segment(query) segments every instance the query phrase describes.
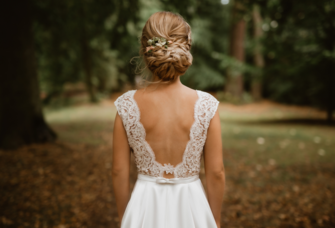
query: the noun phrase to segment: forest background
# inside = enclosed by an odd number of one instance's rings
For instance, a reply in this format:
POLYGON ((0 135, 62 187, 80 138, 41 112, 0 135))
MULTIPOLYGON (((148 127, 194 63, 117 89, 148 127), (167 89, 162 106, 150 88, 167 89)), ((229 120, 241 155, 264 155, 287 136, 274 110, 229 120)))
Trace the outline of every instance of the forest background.
POLYGON ((88 0, 46 1, 33 0, 24 2, 19 6, 20 0, 2 7, 4 20, 2 22, 7 31, 3 36, 1 59, 5 76, 0 86, 1 92, 0 106, 4 111, 0 119, 4 126, 0 132, 1 140, 0 145, 11 147, 30 141, 52 140, 54 136, 44 122, 41 112, 40 97, 45 105, 60 101, 68 101, 66 94, 86 92, 91 102, 97 102, 100 98, 108 96, 114 92, 125 90, 125 84, 134 88, 139 73, 135 71, 136 61, 129 61, 138 55, 141 30, 146 20, 152 13, 163 10, 179 13, 190 23, 192 30, 194 64, 182 78, 183 83, 191 88, 216 92, 219 99, 235 103, 255 101, 265 98, 284 103, 313 106, 327 110, 327 119, 331 123, 335 106, 334 77, 335 58, 334 45, 334 1, 330 0, 313 1, 265 0, 250 1, 246 0, 236 0, 232 2, 225 0, 196 0, 174 1, 136 0, 118 1, 106 0, 92 1, 88 0), (15 119, 15 126, 6 125, 8 119, 15 119), (27 118, 19 117, 16 113, 25 111, 27 118), (43 129, 44 133, 33 132, 35 128, 43 129), (29 134, 35 136, 29 140, 29 134), (21 125, 26 125, 24 130, 21 125))
POLYGON ((137 87, 141 75, 136 69, 139 53, 141 29, 151 14, 158 11, 171 11, 181 14, 192 27, 192 46, 193 64, 181 80, 187 86, 212 93, 221 101, 220 105, 228 180, 228 186, 236 187, 224 201, 230 212, 223 215, 223 223, 232 227, 331 227, 335 224, 334 211, 329 202, 334 198, 334 164, 330 158, 334 158, 335 63, 335 0, 253 0, 122 0, 59 0, 55 1, 35 0, 16 0, 6 2, 0 9, 1 20, 0 65, 2 69, 0 87, 0 151, 1 174, 0 223, 6 227, 105 227, 118 225, 114 202, 111 192, 110 179, 105 168, 110 169, 110 158, 112 123, 115 109, 110 102, 123 92, 137 87), (315 195, 321 188, 324 193, 315 195), (259 150, 262 155, 255 155, 259 150))

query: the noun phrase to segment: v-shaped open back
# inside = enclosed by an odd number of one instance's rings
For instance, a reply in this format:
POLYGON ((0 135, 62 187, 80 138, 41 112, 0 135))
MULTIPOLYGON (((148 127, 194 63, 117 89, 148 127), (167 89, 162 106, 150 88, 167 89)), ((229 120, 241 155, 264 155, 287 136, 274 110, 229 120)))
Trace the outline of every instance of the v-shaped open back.
POLYGON ((156 161, 156 157, 154 152, 149 144, 146 140, 146 131, 143 125, 140 121, 141 115, 139 107, 134 97, 136 90, 132 90, 124 94, 116 100, 115 104, 126 131, 130 147, 134 150, 135 160, 138 169, 138 173, 157 177, 162 176, 166 173, 174 174, 174 177, 186 177, 198 175, 200 171, 200 162, 203 149, 207 136, 207 131, 210 121, 214 115, 218 106, 218 102, 214 97, 207 93, 201 91, 197 91, 198 98, 194 106, 194 121, 190 129, 188 142, 182 156, 182 160, 178 165, 174 166, 170 164, 162 164, 156 161))
MULTIPOLYGON (((135 108, 138 114, 138 125, 141 131, 144 138, 143 140, 143 144, 144 144, 147 150, 151 155, 153 159, 153 162, 158 164, 157 165, 163 170, 163 176, 165 171, 166 174, 174 174, 174 169, 175 171, 176 167, 181 166, 184 161, 186 158, 185 154, 186 154, 189 149, 191 148, 192 138, 192 133, 195 129, 197 124, 195 113, 196 115, 197 106, 200 100, 200 95, 199 95, 197 90, 196 89, 197 98, 195 104, 194 102, 193 111, 193 115, 194 119, 192 124, 190 128, 189 127, 189 132, 188 134, 189 138, 184 147, 185 148, 182 152, 182 157, 181 161, 179 161, 177 165, 173 165, 168 162, 160 162, 156 159, 156 155, 154 151, 149 143, 146 139, 147 133, 145 128, 142 122, 141 121, 141 111, 138 104, 135 99, 135 97, 136 89, 131 98, 132 98, 135 106, 135 108)), ((188 115, 187 117, 184 118, 188 118, 188 115)))

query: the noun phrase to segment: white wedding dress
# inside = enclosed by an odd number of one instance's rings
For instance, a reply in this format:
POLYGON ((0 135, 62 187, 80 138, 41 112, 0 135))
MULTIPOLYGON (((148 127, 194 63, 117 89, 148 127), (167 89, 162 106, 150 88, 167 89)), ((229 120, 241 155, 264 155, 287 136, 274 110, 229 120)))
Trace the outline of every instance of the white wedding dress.
POLYGON ((146 140, 146 132, 140 121, 140 113, 139 108, 134 98, 136 90, 132 90, 119 97, 115 102, 118 113, 120 116, 127 134, 129 144, 134 153, 138 173, 138 177, 135 186, 121 222, 121 228, 217 228, 215 221, 199 177, 201 157, 207 136, 207 130, 210 122, 216 111, 219 102, 211 95, 201 91, 197 91, 198 99, 195 104, 194 111, 194 121, 190 131, 190 137, 183 155, 182 162, 175 166, 168 164, 160 164, 155 159, 155 154, 146 140), (168 179, 163 177, 164 172, 168 174, 174 174, 174 178, 168 179))

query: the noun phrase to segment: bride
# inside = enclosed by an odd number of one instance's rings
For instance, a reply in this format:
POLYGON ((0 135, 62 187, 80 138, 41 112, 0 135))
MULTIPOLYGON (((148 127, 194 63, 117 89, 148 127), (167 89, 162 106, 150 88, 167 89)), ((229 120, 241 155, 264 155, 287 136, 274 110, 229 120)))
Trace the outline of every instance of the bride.
POLYGON ((121 222, 121 228, 213 228, 220 227, 220 220, 225 181, 222 150, 220 119, 217 109, 219 102, 211 95, 205 92, 188 88, 181 83, 180 78, 192 63, 191 46, 191 29, 188 23, 179 15, 169 12, 159 12, 152 15, 145 24, 142 32, 140 53, 143 57, 147 68, 151 71, 153 78, 152 82, 144 89, 128 91, 118 98, 115 103, 118 112, 115 119, 113 138, 113 156, 112 177, 119 218, 121 222), (134 154, 138 175, 132 194, 129 187, 130 173, 130 157, 132 152, 134 154), (201 158, 204 158, 207 197, 199 177, 201 158))

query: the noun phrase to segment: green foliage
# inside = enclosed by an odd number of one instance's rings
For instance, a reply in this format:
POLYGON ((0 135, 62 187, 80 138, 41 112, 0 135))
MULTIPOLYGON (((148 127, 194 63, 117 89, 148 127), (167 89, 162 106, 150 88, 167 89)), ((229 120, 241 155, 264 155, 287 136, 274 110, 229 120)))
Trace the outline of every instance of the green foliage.
POLYGON ((335 2, 330 0, 311 1, 265 0, 248 1, 238 0, 244 6, 241 14, 248 24, 245 43, 246 59, 245 63, 241 63, 230 57, 228 51, 231 20, 231 3, 225 6, 218 0, 187 0, 183 1, 173 0, 130 0, 124 1, 108 0, 90 1, 68 0, 50 1, 34 0, 34 30, 39 73, 43 93, 51 97, 62 92, 68 83, 77 83, 92 84, 96 92, 103 94, 118 90, 126 83, 134 83, 136 65, 129 64, 132 57, 138 56, 139 46, 138 38, 146 21, 153 13, 164 10, 179 13, 188 21, 192 28, 192 38, 193 42, 191 52, 194 58, 193 64, 182 78, 183 83, 193 88, 204 90, 223 91, 227 71, 233 74, 243 72, 245 88, 247 92, 255 75, 262 81, 264 96, 281 102, 312 105, 324 107, 335 100, 333 89, 335 85, 334 78, 335 54, 334 42, 335 38, 335 2), (261 70, 254 66, 253 56, 255 45, 252 33, 252 12, 253 4, 259 5, 263 20, 262 28, 264 33, 261 42, 265 59, 265 68, 261 70))
POLYGON ((106 0, 92 1, 88 0, 82 1, 74 0, 46 1, 34 0, 34 28, 36 48, 38 60, 38 66, 42 89, 48 96, 52 96, 63 91, 65 84, 72 83, 84 82, 88 85, 92 84, 96 91, 103 92, 119 89, 121 83, 129 80, 129 68, 127 63, 134 54, 137 47, 135 38, 137 31, 134 25, 138 19, 137 8, 138 10, 138 0, 118 1, 112 1, 106 0))
POLYGON ((267 6, 263 11, 267 19, 266 26, 267 30, 263 42, 265 46, 266 62, 266 66, 264 80, 264 90, 266 95, 271 98, 279 101, 289 103, 313 105, 325 107, 335 99, 335 94, 331 92, 335 86, 334 76, 335 55, 334 57, 335 23, 335 18, 331 15, 335 15, 335 5, 334 1, 325 0, 317 1, 296 1, 294 2, 286 0, 273 0, 268 2, 267 6))
POLYGON ((204 90, 210 88, 217 88, 219 84, 220 85, 223 85, 224 81, 222 74, 210 67, 204 62, 201 61, 202 59, 198 60, 195 60, 194 63, 183 77, 181 77, 182 82, 189 85, 193 88, 204 90))
POLYGON ((185 1, 163 1, 164 7, 167 10, 179 13, 186 19, 191 26, 192 30, 192 48, 191 52, 194 59, 191 67, 181 79, 183 83, 193 88, 204 90, 222 90, 224 83, 225 68, 220 67, 220 60, 213 57, 213 53, 223 53, 227 52, 228 34, 228 29, 229 7, 221 4, 220 1, 214 0, 198 1, 189 0, 185 1))

